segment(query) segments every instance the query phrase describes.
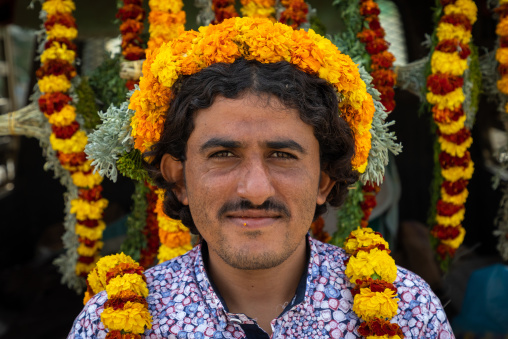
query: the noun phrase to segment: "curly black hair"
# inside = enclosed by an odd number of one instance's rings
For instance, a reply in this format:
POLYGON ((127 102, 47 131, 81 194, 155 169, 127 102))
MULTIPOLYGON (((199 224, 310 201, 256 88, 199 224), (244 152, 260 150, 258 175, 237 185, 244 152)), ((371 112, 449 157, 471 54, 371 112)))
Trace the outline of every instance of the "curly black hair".
MULTIPOLYGON (((173 98, 167 114, 161 139, 144 154, 144 159, 150 161, 145 164, 154 182, 160 187, 166 189, 164 204, 164 211, 169 217, 181 220, 194 234, 198 234, 188 206, 183 205, 172 191, 176 183, 165 181, 160 170, 160 163, 163 155, 168 154, 177 160, 186 163, 186 144, 194 128, 194 113, 211 106, 218 95, 227 98, 237 98, 248 92, 258 95, 269 94, 278 98, 282 104, 288 108, 297 110, 302 121, 314 127, 314 136, 319 141, 321 170, 328 174, 336 182, 327 198, 327 202, 332 206, 338 207, 343 203, 347 194, 347 187, 358 180, 358 173, 352 169, 351 161, 354 154, 354 138, 348 124, 338 115, 338 96, 334 88, 324 80, 314 75, 307 74, 285 61, 266 65, 254 60, 246 60, 242 58, 231 64, 223 63, 214 64, 195 74, 179 78, 173 87, 173 98)), ((316 205, 314 220, 327 211, 327 205, 316 205)))

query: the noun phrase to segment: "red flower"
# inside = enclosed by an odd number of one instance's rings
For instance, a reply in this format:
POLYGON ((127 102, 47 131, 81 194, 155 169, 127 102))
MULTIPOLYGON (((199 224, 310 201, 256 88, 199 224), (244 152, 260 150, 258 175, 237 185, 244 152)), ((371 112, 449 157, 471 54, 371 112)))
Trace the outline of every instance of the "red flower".
MULTIPOLYGON (((369 17, 365 19, 368 23, 370 29, 373 30, 382 30, 382 28, 380 24, 379 19, 376 17, 369 17)), ((384 29, 383 31, 383 37, 384 35, 384 29)))
POLYGON ((466 151, 463 157, 456 157, 449 154, 445 152, 441 152, 439 155, 439 161, 442 168, 447 169, 451 167, 461 167, 466 168, 468 167, 471 160, 471 157, 469 151, 466 151))
POLYGON ((464 82, 462 77, 449 74, 439 73, 435 73, 437 74, 432 74, 428 76, 427 81, 427 88, 433 93, 437 95, 444 95, 453 91, 458 88, 462 87, 464 82))
POLYGON ((56 76, 61 75, 65 75, 69 81, 76 76, 76 71, 74 67, 68 61, 57 59, 51 59, 46 62, 36 71, 36 75, 38 79, 40 79, 48 75, 54 75, 56 76))
POLYGON ((125 6, 126 5, 133 5, 142 6, 142 4, 143 0, 123 0, 125 6))
POLYGON ((454 182, 446 181, 444 181, 441 186, 445 191, 448 195, 456 195, 462 193, 465 188, 466 190, 466 188, 468 184, 468 180, 462 179, 460 179, 454 182))
POLYGON ((464 111, 463 111, 462 107, 459 108, 455 110, 444 109, 442 110, 438 109, 436 104, 436 106, 433 106, 432 110, 433 114, 433 118, 436 122, 441 123, 446 123, 446 124, 457 121, 464 115, 464 111))
POLYGON ((380 52, 382 53, 372 55, 371 58, 372 62, 371 67, 374 70, 382 68, 387 69, 391 68, 395 59, 395 58, 392 53, 391 53, 387 51, 380 52))
POLYGON ((145 16, 145 11, 141 6, 133 4, 126 4, 124 7, 120 8, 116 15, 116 17, 122 21, 125 21, 129 19, 133 19, 139 21, 143 21, 145 16))
POLYGON ((101 185, 97 185, 89 189, 81 188, 79 190, 79 195, 78 193, 79 198, 84 200, 91 201, 96 201, 102 198, 102 194, 101 194, 103 189, 101 185))
POLYGON ((122 35, 127 33, 131 33, 140 34, 142 33, 144 27, 143 22, 138 21, 133 19, 128 19, 120 25, 120 31, 122 35))
POLYGON ((65 126, 61 126, 61 127, 54 125, 51 126, 53 132, 57 138, 62 139, 68 139, 72 137, 79 129, 80 125, 77 121, 72 121, 69 125, 65 126))
POLYGON ((122 276, 125 274, 137 274, 143 276, 144 268, 137 264, 127 263, 120 263, 114 267, 109 270, 106 274, 106 283, 107 283, 112 279, 118 276, 122 276))
POLYGON ((90 257, 84 256, 79 256, 78 259, 78 261, 83 263, 86 264, 90 264, 94 261, 95 257, 94 256, 90 257))
POLYGON ((471 31, 472 29, 472 25, 468 18, 463 14, 452 14, 448 15, 444 15, 440 20, 440 23, 447 23, 451 24, 455 26, 463 26, 467 31, 471 31))
POLYGON ((79 236, 78 241, 86 246, 91 248, 95 246, 96 242, 96 240, 91 240, 87 238, 79 236))
POLYGON ((436 45, 435 50, 440 51, 446 53, 453 53, 458 51, 459 53, 459 57, 463 59, 465 59, 469 56, 471 52, 469 46, 466 44, 461 43, 459 40, 455 39, 448 39, 450 40, 445 40, 441 41, 436 45))
POLYGON ((460 210, 464 209, 464 205, 456 205, 452 203, 444 202, 443 200, 439 200, 437 204, 437 211, 438 215, 448 217, 453 215, 460 211, 460 210))
POLYGON ((447 245, 441 243, 437 246, 436 250, 441 259, 444 260, 447 256, 452 257, 454 257, 456 249, 453 248, 447 245))
POLYGON ((376 31, 369 29, 364 28, 361 32, 357 34, 357 36, 360 40, 361 42, 366 43, 372 42, 374 39, 379 38, 383 38, 384 36, 384 31, 380 30, 376 31))
POLYGON ((50 30, 55 24, 59 24, 66 27, 71 28, 76 28, 77 26, 75 20, 75 19, 71 14, 67 13, 68 14, 57 14, 49 16, 47 20, 44 24, 46 30, 50 30))
POLYGON ((57 42, 63 45, 66 45, 67 49, 72 50, 76 52, 77 50, 77 46, 72 42, 68 39, 64 38, 52 38, 54 39, 50 39, 45 43, 44 48, 47 49, 51 47, 53 43, 53 42, 57 42))
POLYGON ((441 225, 437 224, 439 225, 435 225, 431 231, 432 236, 433 236, 441 240, 455 239, 460 233, 460 231, 458 227, 445 226, 441 225))
POLYGON ((375 87, 375 88, 379 90, 379 88, 384 87, 393 87, 395 84, 395 79, 394 72, 390 69, 379 69, 372 72, 371 73, 371 74, 373 78, 372 83, 375 87))
POLYGON ((85 220, 81 220, 77 222, 82 225, 90 228, 94 228, 98 226, 99 225, 99 221, 98 220, 86 219, 85 220))
POLYGON ((77 166, 83 164, 86 160, 86 155, 84 152, 72 153, 64 153, 59 151, 58 153, 57 151, 57 156, 61 164, 67 164, 73 166, 77 166))
POLYGON ((370 42, 366 43, 366 49, 369 54, 377 54, 387 50, 389 46, 387 42, 382 38, 377 38, 370 42))
POLYGON ((470 130, 465 127, 458 132, 453 134, 447 135, 448 134, 443 134, 438 131, 438 135, 439 135, 449 142, 455 143, 455 144, 459 145, 461 144, 471 137, 471 134, 470 130))
POLYGON ((380 87, 382 88, 378 88, 378 90, 381 94, 381 102, 385 108, 387 112, 391 112, 395 108, 395 104, 394 97, 395 93, 393 87, 380 87))
POLYGON ((61 110, 65 105, 69 104, 73 99, 69 96, 60 92, 56 92, 54 93, 48 93, 44 94, 40 97, 38 101, 40 110, 44 113, 50 115, 61 110))
POLYGON ((361 3, 360 10, 360 14, 363 16, 377 16, 380 14, 380 10, 378 4, 371 0, 362 0, 361 3))

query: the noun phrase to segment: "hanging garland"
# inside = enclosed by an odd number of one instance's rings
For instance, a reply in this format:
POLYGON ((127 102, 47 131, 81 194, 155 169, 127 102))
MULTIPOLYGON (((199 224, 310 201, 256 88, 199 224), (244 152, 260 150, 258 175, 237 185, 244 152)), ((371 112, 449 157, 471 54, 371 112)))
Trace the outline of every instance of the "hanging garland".
POLYGON ((307 22, 307 16, 309 11, 309 7, 304 0, 281 0, 280 2, 284 9, 280 15, 279 20, 282 23, 292 27, 294 29, 298 29, 302 24, 307 22))
POLYGON ((184 30, 184 25, 186 21, 186 15, 184 11, 182 11, 183 5, 182 0, 149 0, 150 13, 148 17, 150 38, 148 42, 148 48, 146 52, 147 55, 163 44, 172 40, 181 34, 184 30))
POLYGON ((240 10, 243 17, 258 18, 267 18, 271 20, 271 21, 275 21, 275 12, 276 14, 275 6, 276 0, 241 0, 242 6, 240 10))
POLYGON ((98 174, 94 174, 90 159, 86 160, 84 149, 87 142, 87 135, 76 120, 76 110, 72 103, 73 99, 69 95, 69 91, 73 90, 71 80, 77 75, 73 64, 75 59, 76 47, 71 41, 77 37, 77 31, 75 20, 71 14, 75 9, 74 3, 70 0, 46 0, 42 6, 42 10, 47 14, 44 26, 46 30, 47 40, 40 58, 42 64, 36 73, 39 89, 42 93, 38 100, 39 107, 51 125, 52 132, 49 138, 50 143, 62 167, 69 172, 73 183, 78 189, 78 195, 70 201, 70 213, 75 215, 76 222, 74 232, 78 237, 80 245, 76 248, 78 256, 75 265, 75 274, 79 276, 86 276, 93 267, 98 258, 103 245, 101 239, 105 224, 102 220, 104 209, 108 206, 108 201, 102 198, 102 177, 98 174))
MULTIPOLYGON (((379 18, 380 10, 378 4, 372 0, 360 0, 360 14, 364 19, 363 29, 357 35, 361 42, 365 44, 365 48, 370 57, 370 73, 373 79, 372 84, 380 93, 381 102, 389 114, 395 108, 394 93, 394 86, 396 82, 396 76, 392 68, 395 58, 392 53, 388 51, 389 45, 384 38, 385 32, 381 26, 379 18)), ((361 221, 361 226, 366 227, 373 208, 377 205, 376 196, 380 189, 379 185, 372 182, 368 182, 361 188, 364 195, 364 201, 360 204, 364 215, 361 221)))
POLYGON ((438 146, 436 157, 440 165, 441 184, 431 235, 437 239, 438 243, 436 251, 444 269, 449 258, 453 257, 456 250, 464 240, 465 231, 461 224, 464 218, 465 210, 464 205, 468 195, 467 185, 472 176, 474 169, 470 154, 468 150, 472 143, 471 132, 465 124, 467 118, 464 109, 464 102, 466 98, 463 91, 464 79, 464 74, 468 68, 468 58, 471 53, 470 43, 472 26, 476 20, 477 10, 475 3, 471 0, 441 0, 443 14, 440 18, 435 34, 437 39, 431 58, 431 73, 427 78, 427 100, 432 106, 433 119, 437 126, 438 146))
POLYGON ((211 24, 218 24, 227 19, 234 17, 239 17, 234 6, 235 4, 235 0, 212 0, 212 9, 215 15, 215 17, 211 24))
MULTIPOLYGON (((142 0, 122 0, 119 4, 119 9, 116 15, 116 17, 122 21, 120 28, 122 39, 121 47, 123 56, 126 60, 133 61, 140 60, 145 58, 145 52, 143 48, 143 41, 140 36, 144 28, 143 22, 145 17, 145 11, 142 6, 142 0)), ((127 90, 133 90, 135 85, 139 83, 139 79, 129 79, 126 83, 127 90)))
POLYGON ((104 309, 100 316, 102 322, 104 326, 108 331, 105 339, 141 339, 144 332, 152 327, 152 318, 149 312, 146 298, 149 292, 147 286, 143 267, 127 256, 122 253, 104 257, 97 262, 97 266, 92 270, 88 276, 87 283, 87 292, 85 293, 84 304, 86 304, 91 297, 102 291, 106 291, 108 299, 104 305, 104 309))
POLYGON ((382 237, 380 233, 375 232, 369 228, 359 228, 348 236, 343 247, 350 256, 345 272, 354 286, 352 293, 354 298, 353 310, 363 322, 358 329, 359 334, 370 339, 379 338, 400 339, 405 338, 399 325, 389 321, 397 314, 398 305, 397 289, 393 284, 397 276, 397 268, 393 259, 390 255, 389 245, 382 237))
MULTIPOLYGON (((499 16, 499 21, 496 28, 496 33, 498 36, 496 59, 499 64, 497 69, 499 78, 497 82, 497 87, 499 95, 501 118, 505 123, 505 127, 508 127, 508 37, 508 0, 500 0, 497 7, 494 12, 499 16)), ((502 189, 502 196, 495 223, 498 229, 493 232, 499 238, 497 248, 504 260, 508 260, 508 184, 505 182, 502 189)), ((508 168, 508 159, 499 157, 502 168, 508 168)), ((504 146, 499 152, 499 155, 503 154, 508 154, 508 147, 504 146)), ((499 184, 500 178, 497 178, 496 189, 499 184)))

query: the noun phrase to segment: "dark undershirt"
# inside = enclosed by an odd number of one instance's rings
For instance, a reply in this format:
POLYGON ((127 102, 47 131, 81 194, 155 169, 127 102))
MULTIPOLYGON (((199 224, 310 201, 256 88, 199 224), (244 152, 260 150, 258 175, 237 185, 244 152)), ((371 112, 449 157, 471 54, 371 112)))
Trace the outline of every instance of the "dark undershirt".
MULTIPOLYGON (((282 316, 292 308, 296 305, 301 303, 304 299, 306 290, 306 283, 308 272, 306 264, 306 268, 303 273, 298 284, 297 289, 295 295, 289 304, 285 308, 279 316, 278 319, 282 316)), ((270 337, 267 333, 256 324, 239 324, 245 333, 247 339, 269 339, 270 337)), ((225 311, 229 313, 227 306, 225 301, 220 294, 218 289, 213 282, 211 278, 210 274, 208 274, 208 250, 206 242, 202 241, 202 254, 203 260, 211 285, 221 302, 224 307, 225 311)), ((306 252, 307 264, 310 256, 310 248, 307 240, 306 252)))

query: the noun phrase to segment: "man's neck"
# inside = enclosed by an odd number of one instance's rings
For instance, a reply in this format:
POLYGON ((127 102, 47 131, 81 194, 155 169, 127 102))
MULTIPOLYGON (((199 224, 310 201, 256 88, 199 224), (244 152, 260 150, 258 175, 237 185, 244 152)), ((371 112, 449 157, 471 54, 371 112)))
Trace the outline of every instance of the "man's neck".
POLYGON ((273 333, 269 322, 281 314, 294 297, 302 275, 307 268, 307 239, 305 239, 292 255, 280 265, 269 269, 257 270, 243 270, 234 268, 227 264, 212 250, 208 251, 208 260, 207 267, 210 278, 218 289, 220 294, 226 303, 229 313, 242 313, 256 320, 259 326, 269 334, 273 333))

